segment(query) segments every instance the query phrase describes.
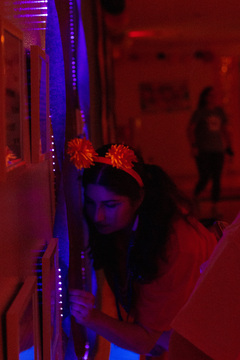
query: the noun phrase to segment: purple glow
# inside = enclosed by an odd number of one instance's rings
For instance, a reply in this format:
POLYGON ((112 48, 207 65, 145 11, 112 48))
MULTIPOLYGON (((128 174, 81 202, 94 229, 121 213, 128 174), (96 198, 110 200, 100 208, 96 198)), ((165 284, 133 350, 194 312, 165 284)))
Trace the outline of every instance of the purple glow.
POLYGON ((18 18, 29 17, 46 17, 49 15, 47 14, 27 14, 23 15, 19 15, 17 16, 18 18))
POLYGON ((28 11, 43 10, 47 10, 47 7, 33 7, 31 8, 15 8, 14 11, 28 11))
POLYGON ((63 317, 63 302, 60 298, 62 297, 62 290, 63 290, 61 278, 61 268, 58 268, 59 275, 57 276, 59 277, 58 286, 59 299, 58 300, 60 312, 60 316, 63 317))
POLYGON ((20 4, 29 4, 42 3, 46 3, 49 1, 47 0, 35 0, 23 1, 19 0, 21 1, 15 1, 14 3, 15 5, 20 4))
POLYGON ((34 21, 34 18, 47 18, 48 14, 48 10, 47 3, 48 5, 48 0, 30 0, 28 1, 14 1, 15 6, 14 10, 16 13, 15 17, 20 19, 32 19, 31 21, 29 20, 28 23, 36 26, 33 28, 32 26, 26 28, 33 30, 46 30, 46 20, 44 20, 34 21), (37 24, 44 24, 43 28, 42 26, 38 28, 37 28, 37 24), (24 6, 24 5, 28 5, 29 6, 24 6))
POLYGON ((90 347, 88 342, 87 344, 86 342, 85 346, 85 350, 86 350, 84 355, 83 358, 84 360, 88 360, 89 350, 90 347))

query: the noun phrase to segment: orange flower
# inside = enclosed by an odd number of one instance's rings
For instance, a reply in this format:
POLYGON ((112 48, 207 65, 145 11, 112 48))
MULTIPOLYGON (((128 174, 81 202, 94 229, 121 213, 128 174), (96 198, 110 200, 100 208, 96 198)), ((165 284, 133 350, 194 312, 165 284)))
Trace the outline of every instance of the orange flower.
POLYGON ((137 160, 136 156, 133 151, 134 150, 129 149, 129 147, 124 145, 112 145, 105 157, 111 159, 112 165, 113 167, 130 169, 134 166, 132 162, 137 162, 137 160))
POLYGON ((91 142, 85 138, 76 138, 74 139, 69 141, 68 144, 67 152, 70 156, 70 160, 73 162, 77 169, 88 168, 92 165, 94 165, 94 156, 97 156, 97 153, 95 151, 91 142))

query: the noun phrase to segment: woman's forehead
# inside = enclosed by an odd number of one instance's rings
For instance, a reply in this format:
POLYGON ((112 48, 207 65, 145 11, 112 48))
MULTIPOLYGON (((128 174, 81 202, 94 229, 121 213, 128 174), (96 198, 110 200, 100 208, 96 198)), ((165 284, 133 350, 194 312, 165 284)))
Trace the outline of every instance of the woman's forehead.
POLYGON ((93 184, 88 184, 85 189, 85 195, 92 199, 95 199, 100 201, 119 200, 123 198, 125 198, 125 196, 123 196, 119 195, 114 192, 109 190, 105 187, 101 185, 93 184))

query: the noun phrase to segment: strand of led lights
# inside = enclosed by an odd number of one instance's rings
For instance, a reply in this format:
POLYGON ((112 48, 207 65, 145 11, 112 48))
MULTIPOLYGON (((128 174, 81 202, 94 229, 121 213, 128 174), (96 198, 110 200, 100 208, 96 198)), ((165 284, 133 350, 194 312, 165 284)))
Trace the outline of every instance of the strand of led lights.
MULTIPOLYGON (((83 289, 87 288, 86 287, 86 276, 85 259, 85 252, 83 251, 81 251, 81 265, 82 263, 81 269, 82 285, 83 289)), ((83 357, 83 360, 88 360, 89 350, 89 344, 87 341, 85 344, 85 353, 83 357)))
POLYGON ((76 90, 77 86, 76 64, 75 47, 75 38, 74 19, 74 10, 73 1, 71 0, 69 0, 69 5, 70 23, 70 42, 72 55, 71 58, 72 58, 71 63, 72 79, 73 89, 76 90))
POLYGON ((59 298, 59 302, 60 316, 63 317, 63 301, 62 296, 63 298, 62 291, 62 281, 61 270, 59 267, 58 272, 58 284, 59 298))
MULTIPOLYGON (((74 8, 73 1, 69 0, 69 5, 70 25, 70 33, 71 57, 71 62, 72 82, 73 90, 75 90, 76 92, 77 86, 77 79, 76 62, 76 58, 75 51, 76 53, 75 42, 75 37, 74 16, 74 8)), ((85 254, 83 250, 81 253, 81 260, 82 264, 81 271, 82 280, 83 288, 85 288, 86 273, 85 264, 85 254)), ((89 350, 89 344, 87 341, 85 344, 85 352, 83 356, 83 360, 88 360, 89 350)), ((84 124, 85 117, 84 119, 84 114, 81 110, 81 114, 83 122, 84 124)))
MULTIPOLYGON (((61 268, 58 268, 58 275, 57 273, 58 281, 58 291, 59 301, 58 299, 59 304, 60 316, 63 317, 63 300, 62 289, 63 291, 62 285, 62 281, 61 268)), ((54 174, 56 170, 55 150, 55 147, 54 136, 55 135, 51 134, 51 148, 50 146, 52 161, 52 168, 54 174)), ((54 176, 54 190, 56 190, 56 184, 55 173, 54 176)), ((51 122, 51 114, 50 116, 50 124, 51 122)))

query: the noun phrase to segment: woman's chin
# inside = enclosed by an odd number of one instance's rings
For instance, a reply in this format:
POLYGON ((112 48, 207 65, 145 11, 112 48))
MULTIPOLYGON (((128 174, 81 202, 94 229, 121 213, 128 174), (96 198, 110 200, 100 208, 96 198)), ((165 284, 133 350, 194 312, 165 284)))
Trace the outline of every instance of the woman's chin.
POLYGON ((113 233, 115 231, 112 228, 106 225, 95 225, 96 230, 101 234, 106 235, 113 233))

